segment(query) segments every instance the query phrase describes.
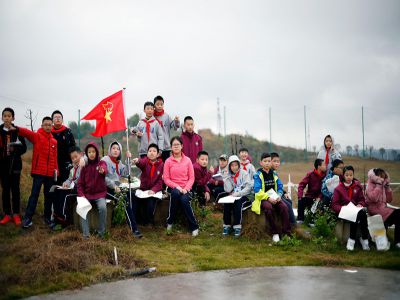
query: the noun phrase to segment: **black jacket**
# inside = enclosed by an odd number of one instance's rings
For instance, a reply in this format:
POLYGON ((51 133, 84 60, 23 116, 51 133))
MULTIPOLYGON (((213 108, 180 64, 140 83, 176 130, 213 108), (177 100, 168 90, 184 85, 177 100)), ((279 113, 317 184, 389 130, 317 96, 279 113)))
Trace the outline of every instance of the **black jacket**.
POLYGON ((58 130, 52 129, 52 133, 53 137, 57 140, 57 157, 61 180, 67 180, 69 173, 68 166, 71 162, 70 156, 68 152, 71 147, 75 145, 75 140, 71 130, 63 125, 63 130, 58 130))
POLYGON ((4 130, 4 124, 0 124, 0 167, 3 172, 7 170, 8 174, 15 173, 20 173, 22 169, 22 163, 21 156, 26 152, 27 148, 26 143, 24 138, 18 135, 17 131, 8 131, 4 130), (14 143, 18 141, 19 143, 15 144, 11 144, 11 150, 8 154, 7 143, 14 143))

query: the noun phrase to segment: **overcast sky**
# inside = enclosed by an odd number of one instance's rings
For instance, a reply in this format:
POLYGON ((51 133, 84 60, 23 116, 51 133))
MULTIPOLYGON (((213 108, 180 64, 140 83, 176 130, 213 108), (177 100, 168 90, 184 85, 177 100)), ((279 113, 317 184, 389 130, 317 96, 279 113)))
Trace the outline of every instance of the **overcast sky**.
POLYGON ((25 112, 29 108, 38 114, 37 128, 42 117, 57 109, 62 111, 66 122, 78 119, 78 108, 83 116, 103 98, 126 86, 127 116, 143 111, 143 102, 151 100, 160 93, 164 98, 167 113, 181 116, 193 115, 197 128, 210 128, 217 133, 217 96, 221 104, 221 116, 226 105, 227 133, 248 133, 262 139, 269 139, 268 106, 272 111, 272 141, 278 144, 304 148, 304 131, 303 106, 307 106, 307 122, 311 144, 319 147, 325 134, 331 133, 341 146, 362 144, 361 119, 361 105, 365 110, 365 143, 369 145, 400 148, 400 1, 249 1, 203 1, 34 1, 0 0, 0 107, 11 106, 15 108, 17 125, 26 125, 25 112))

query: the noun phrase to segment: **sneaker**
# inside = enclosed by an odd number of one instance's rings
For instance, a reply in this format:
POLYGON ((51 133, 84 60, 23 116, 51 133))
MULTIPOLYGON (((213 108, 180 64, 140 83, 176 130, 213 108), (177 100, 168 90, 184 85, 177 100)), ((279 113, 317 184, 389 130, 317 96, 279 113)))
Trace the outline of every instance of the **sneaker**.
POLYGON ((0 220, 0 224, 4 225, 11 221, 12 221, 12 219, 9 215, 5 215, 1 221, 0 220))
POLYGON ((365 251, 369 251, 370 250, 369 246, 369 242, 368 239, 364 239, 360 238, 360 242, 363 250, 365 251))
POLYGON ((297 220, 296 223, 300 225, 304 223, 304 221, 302 220, 297 220))
POLYGON ((223 236, 225 236, 229 235, 230 229, 232 227, 224 225, 223 228, 223 234, 222 232, 223 236))
POLYGON ((274 234, 272 237, 272 239, 274 243, 278 243, 280 240, 279 234, 274 234))
POLYGON ((396 243, 394 247, 397 249, 400 249, 400 242, 398 243, 396 243))
POLYGON ((137 230, 133 232, 133 236, 136 238, 140 238, 139 239, 143 237, 143 236, 139 230, 137 230))
POLYGON ((347 242, 346 248, 348 251, 352 251, 354 250, 355 240, 354 240, 350 238, 349 238, 347 242))
POLYGON ((22 222, 22 227, 24 228, 28 228, 32 226, 33 224, 31 219, 29 218, 24 218, 22 222))
POLYGON ((235 237, 239 237, 241 234, 241 228, 234 228, 234 235, 235 237))
POLYGON ((167 224, 167 230, 166 228, 167 235, 168 235, 172 234, 172 224, 167 224))
POLYGON ((309 223, 308 225, 309 227, 314 228, 315 226, 315 224, 313 223, 309 223))
POLYGON ((61 224, 54 224, 54 225, 51 229, 54 231, 61 231, 63 228, 61 224))
POLYGON ((44 219, 44 224, 51 228, 52 228, 56 225, 55 224, 51 219, 45 218, 44 219))
POLYGON ((199 235, 199 229, 196 229, 192 231, 192 236, 195 237, 199 235))
POLYGON ((13 214, 13 219, 14 223, 18 226, 20 226, 22 222, 21 219, 20 215, 19 214, 15 214, 14 216, 13 214))

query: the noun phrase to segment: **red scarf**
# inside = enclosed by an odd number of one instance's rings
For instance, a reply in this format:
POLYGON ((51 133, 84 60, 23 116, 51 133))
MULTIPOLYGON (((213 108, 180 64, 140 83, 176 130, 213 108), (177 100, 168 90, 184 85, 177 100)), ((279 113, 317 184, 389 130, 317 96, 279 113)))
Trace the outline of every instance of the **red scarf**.
POLYGON ((148 162, 151 166, 150 174, 150 178, 153 178, 155 170, 155 166, 158 161, 157 159, 155 162, 151 162, 149 159, 148 162))
POLYGON ((330 148, 328 148, 326 149, 325 164, 328 165, 329 163, 329 154, 330 148))
POLYGON ((59 133, 65 130, 66 128, 66 126, 62 125, 59 129, 55 129, 54 125, 51 130, 52 133, 59 133))
POLYGON ((232 177, 233 179, 235 184, 237 184, 237 179, 239 175, 240 171, 240 170, 233 176, 232 177))
POLYGON ((247 170, 246 166, 250 163, 248 162, 246 163, 241 163, 242 167, 243 165, 243 170, 247 171, 247 170))
POLYGON ((79 166, 75 166, 74 169, 72 180, 73 182, 76 178, 76 176, 77 170, 79 166))
POLYGON ((320 172, 317 170, 315 168, 313 172, 320 177, 323 177, 323 172, 320 172))
POLYGON ((157 117, 162 116, 164 114, 164 110, 160 111, 161 112, 154 111, 154 116, 157 117))
POLYGON ((146 131, 148 139, 149 143, 150 141, 150 124, 154 122, 155 120, 156 119, 150 120, 142 119, 142 122, 143 120, 146 124, 146 131))
POLYGON ((344 185, 344 181, 343 184, 345 187, 346 188, 348 189, 348 194, 350 201, 351 201, 353 193, 353 192, 355 185, 353 180, 351 184, 351 185, 347 187, 347 186, 344 185))
POLYGON ((118 170, 119 161, 113 157, 109 156, 111 160, 116 166, 116 172, 118 176, 120 176, 119 169, 118 170))

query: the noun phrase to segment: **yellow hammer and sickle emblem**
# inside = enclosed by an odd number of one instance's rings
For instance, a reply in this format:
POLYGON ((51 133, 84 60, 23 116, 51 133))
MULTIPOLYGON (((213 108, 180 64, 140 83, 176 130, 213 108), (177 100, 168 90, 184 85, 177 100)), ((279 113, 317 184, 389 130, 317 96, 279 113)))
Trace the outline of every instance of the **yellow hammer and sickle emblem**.
POLYGON ((105 103, 107 104, 103 104, 103 109, 105 110, 105 114, 104 117, 106 121, 106 123, 110 122, 112 121, 111 116, 113 108, 113 104, 110 102, 105 103))

